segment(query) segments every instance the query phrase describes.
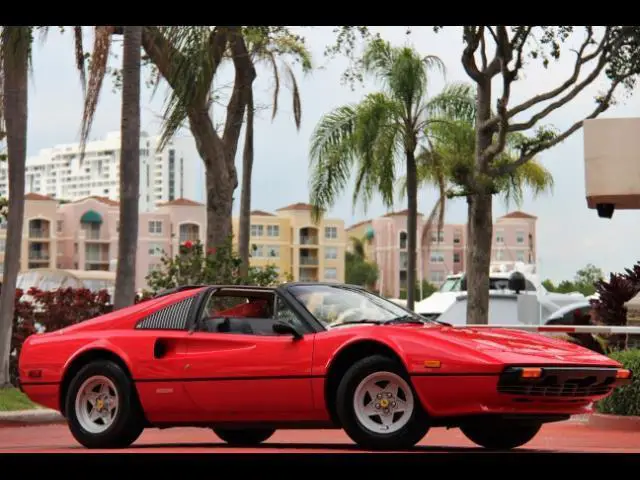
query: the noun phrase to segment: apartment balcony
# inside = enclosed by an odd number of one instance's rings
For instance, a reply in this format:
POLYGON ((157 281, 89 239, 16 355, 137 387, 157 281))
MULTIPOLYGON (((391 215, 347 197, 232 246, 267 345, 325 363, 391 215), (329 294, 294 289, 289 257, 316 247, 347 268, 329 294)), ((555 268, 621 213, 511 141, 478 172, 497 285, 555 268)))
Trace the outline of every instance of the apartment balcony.
POLYGON ((29 231, 29 239, 49 239, 50 237, 50 230, 47 228, 30 228, 29 231))
POLYGON ((299 238, 299 243, 302 245, 319 245, 319 236, 317 228, 308 227, 300 229, 299 238))
POLYGON ((299 262, 300 266, 314 266, 312 267, 318 266, 320 260, 316 257, 300 257, 299 262))
POLYGON ((48 251, 30 251, 28 255, 28 261, 31 262, 49 262, 50 260, 50 255, 48 251))
POLYGON ((304 269, 300 269, 299 272, 299 281, 304 282, 318 282, 318 275, 304 269))

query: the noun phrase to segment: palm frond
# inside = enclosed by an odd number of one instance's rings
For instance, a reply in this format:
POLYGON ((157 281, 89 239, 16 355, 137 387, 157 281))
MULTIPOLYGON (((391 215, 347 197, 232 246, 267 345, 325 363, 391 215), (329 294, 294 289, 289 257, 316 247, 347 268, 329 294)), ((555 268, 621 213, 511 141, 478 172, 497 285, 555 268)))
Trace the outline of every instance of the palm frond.
POLYGON ((76 67, 79 71, 83 95, 86 95, 86 79, 85 62, 83 42, 83 35, 82 26, 74 26, 74 44, 76 67))
POLYGON ((93 122, 103 83, 107 70, 108 59, 110 51, 112 27, 108 26, 97 26, 94 30, 94 42, 89 73, 89 79, 87 88, 85 98, 82 120, 80 140, 80 163, 84 158, 86 143, 93 122))

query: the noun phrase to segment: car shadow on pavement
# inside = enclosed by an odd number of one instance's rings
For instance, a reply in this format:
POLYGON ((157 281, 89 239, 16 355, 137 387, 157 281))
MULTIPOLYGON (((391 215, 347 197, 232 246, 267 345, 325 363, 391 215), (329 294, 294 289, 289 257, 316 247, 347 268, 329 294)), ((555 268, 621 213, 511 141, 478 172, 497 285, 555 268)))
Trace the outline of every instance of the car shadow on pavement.
MULTIPOLYGON (((207 442, 205 443, 172 443, 136 444, 129 447, 130 450, 143 449, 196 449, 207 448, 225 450, 245 450, 250 451, 271 450, 276 449, 285 451, 289 450, 293 451, 300 450, 313 450, 324 451, 328 450, 370 453, 440 453, 444 452, 467 453, 480 453, 487 452, 496 453, 498 451, 475 447, 437 446, 426 446, 422 445, 416 446, 410 449, 381 452, 373 452, 351 444, 334 443, 330 444, 300 443, 264 443, 259 445, 246 447, 242 446, 231 445, 224 443, 215 443, 207 442)), ((508 451, 508 453, 544 453, 548 450, 543 450, 522 448, 508 451)))

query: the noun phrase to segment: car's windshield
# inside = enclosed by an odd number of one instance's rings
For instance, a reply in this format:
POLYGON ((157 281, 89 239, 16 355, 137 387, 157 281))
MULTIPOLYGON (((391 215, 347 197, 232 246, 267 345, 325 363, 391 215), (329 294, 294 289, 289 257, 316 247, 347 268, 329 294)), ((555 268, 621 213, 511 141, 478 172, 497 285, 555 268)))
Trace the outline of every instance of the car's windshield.
POLYGON ((299 302, 324 325, 329 327, 347 323, 374 322, 378 323, 400 321, 406 321, 428 323, 426 319, 392 302, 361 289, 342 286, 320 285, 297 285, 289 288, 299 302))

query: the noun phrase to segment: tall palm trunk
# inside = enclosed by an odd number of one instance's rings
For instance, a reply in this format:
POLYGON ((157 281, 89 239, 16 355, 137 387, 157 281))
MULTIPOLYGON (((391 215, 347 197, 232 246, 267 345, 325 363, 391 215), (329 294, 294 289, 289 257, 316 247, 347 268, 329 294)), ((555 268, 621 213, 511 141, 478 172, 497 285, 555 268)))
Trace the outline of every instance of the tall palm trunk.
POLYGON ((15 305, 15 292, 20 265, 24 211, 25 171, 27 134, 28 96, 28 70, 31 35, 30 27, 18 26, 3 26, 1 39, 2 45, 2 66, 4 94, 3 105, 6 128, 6 137, 8 158, 9 190, 7 233, 2 289, 0 295, 0 388, 10 384, 9 364, 13 320, 15 305))
POLYGON ((406 150, 407 170, 407 187, 408 209, 407 227, 408 243, 407 292, 407 306, 410 310, 414 309, 417 266, 416 267, 417 247, 417 170, 414 149, 410 148, 406 150))
POLYGON ((252 172, 254 152, 254 105, 252 87, 248 87, 249 95, 247 105, 247 118, 243 156, 243 164, 240 209, 239 232, 239 252, 242 263, 240 267, 240 274, 245 277, 248 273, 249 263, 250 225, 251 197, 251 190, 252 172))
POLYGON ((142 26, 125 26, 123 46, 123 81, 121 119, 120 197, 120 227, 114 308, 119 309, 133 304, 135 296, 136 259, 137 253, 139 201, 140 129, 140 95, 142 26))

